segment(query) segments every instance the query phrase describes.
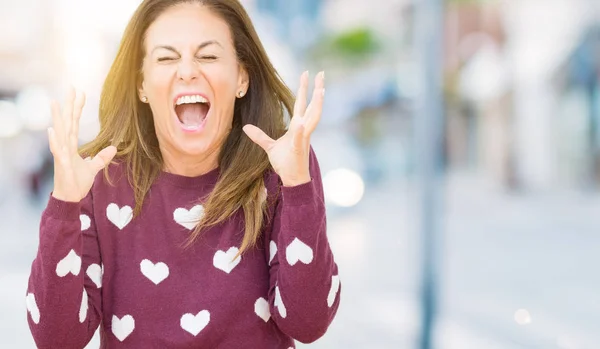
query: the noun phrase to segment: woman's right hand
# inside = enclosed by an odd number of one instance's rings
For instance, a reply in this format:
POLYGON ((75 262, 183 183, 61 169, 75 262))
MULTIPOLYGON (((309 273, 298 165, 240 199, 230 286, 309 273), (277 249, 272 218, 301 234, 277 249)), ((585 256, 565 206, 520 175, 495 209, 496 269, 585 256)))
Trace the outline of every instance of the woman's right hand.
POLYGON ((78 141, 79 123, 86 96, 82 93, 77 93, 71 88, 69 92, 62 113, 57 102, 52 101, 52 111, 53 127, 48 129, 49 145, 54 158, 54 187, 52 196, 59 200, 71 202, 79 202, 87 195, 91 188, 98 172, 106 167, 114 157, 117 151, 116 147, 109 146, 99 152, 95 157, 83 159, 78 152, 78 141))

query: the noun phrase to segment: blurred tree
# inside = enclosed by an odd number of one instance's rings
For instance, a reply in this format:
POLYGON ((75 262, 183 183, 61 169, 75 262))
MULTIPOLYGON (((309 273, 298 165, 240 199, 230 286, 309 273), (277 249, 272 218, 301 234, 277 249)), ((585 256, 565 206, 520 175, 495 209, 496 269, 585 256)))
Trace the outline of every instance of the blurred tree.
POLYGON ((318 61, 325 59, 330 59, 340 63, 355 63, 358 61, 365 61, 381 52, 382 46, 379 40, 373 30, 367 27, 359 27, 333 35, 323 36, 314 46, 309 54, 313 60, 318 61))
POLYGON ((359 56, 370 54, 375 52, 378 46, 373 33, 369 28, 358 28, 342 34, 332 39, 332 49, 344 55, 359 56))

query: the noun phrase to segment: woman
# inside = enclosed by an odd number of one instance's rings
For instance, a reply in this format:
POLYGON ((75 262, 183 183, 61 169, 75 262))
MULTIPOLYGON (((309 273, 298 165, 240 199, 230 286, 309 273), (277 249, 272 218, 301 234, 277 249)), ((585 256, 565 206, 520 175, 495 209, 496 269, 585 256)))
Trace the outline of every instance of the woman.
POLYGON ((317 74, 310 105, 306 107, 308 74, 303 74, 296 102, 273 68, 243 7, 235 0, 146 0, 140 5, 129 24, 103 90, 100 108, 101 130, 97 138, 77 153, 78 120, 85 100, 82 94, 71 92, 62 111, 53 104, 53 128, 48 130, 55 170, 54 189, 41 219, 39 249, 32 267, 27 294, 28 323, 39 348, 83 348, 100 324, 101 348, 294 348, 294 340, 312 342, 323 336, 338 308, 340 293, 338 272, 326 235, 326 221, 322 185, 317 161, 308 141, 319 120, 324 96, 324 73, 317 74), (293 116, 287 131, 284 125, 284 108, 293 116))

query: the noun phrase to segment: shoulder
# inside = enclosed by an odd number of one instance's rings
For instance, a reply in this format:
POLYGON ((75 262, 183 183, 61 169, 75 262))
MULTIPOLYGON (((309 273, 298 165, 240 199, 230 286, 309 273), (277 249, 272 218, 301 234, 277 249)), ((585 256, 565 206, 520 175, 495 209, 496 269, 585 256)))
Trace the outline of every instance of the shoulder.
POLYGON ((127 169, 128 167, 126 159, 114 159, 107 167, 107 168, 97 173, 92 190, 95 200, 101 198, 109 198, 114 200, 118 197, 133 197, 133 192, 128 179, 128 173, 127 169))
POLYGON ((281 182, 277 173, 271 168, 265 172, 264 178, 264 182, 268 197, 272 197, 277 196, 280 190, 281 182))
POLYGON ((127 181, 127 164, 126 159, 114 159, 107 167, 106 169, 102 170, 96 175, 95 182, 95 186, 100 186, 115 185, 124 181, 127 181))

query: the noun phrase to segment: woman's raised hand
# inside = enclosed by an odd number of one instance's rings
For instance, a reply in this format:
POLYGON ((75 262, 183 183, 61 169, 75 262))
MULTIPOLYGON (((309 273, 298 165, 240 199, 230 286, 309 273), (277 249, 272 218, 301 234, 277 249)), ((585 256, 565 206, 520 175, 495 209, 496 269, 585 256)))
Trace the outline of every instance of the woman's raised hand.
POLYGON ((85 95, 81 92, 76 92, 72 87, 67 96, 63 109, 61 111, 57 102, 52 101, 52 111, 53 127, 48 129, 49 145, 54 158, 54 188, 52 194, 56 199, 71 202, 79 202, 88 194, 98 172, 106 167, 114 157, 117 151, 116 147, 108 146, 92 158, 83 159, 78 152, 78 141, 79 123, 83 107, 85 103, 85 95))
POLYGON ((257 127, 249 124, 242 128, 249 138, 265 150, 274 170, 280 177, 284 186, 295 186, 306 183, 311 181, 309 169, 310 137, 320 120, 323 108, 324 92, 324 72, 319 73, 315 78, 315 85, 310 104, 306 107, 308 91, 308 71, 301 75, 299 88, 294 108, 294 113, 288 130, 281 138, 274 140, 257 127))

